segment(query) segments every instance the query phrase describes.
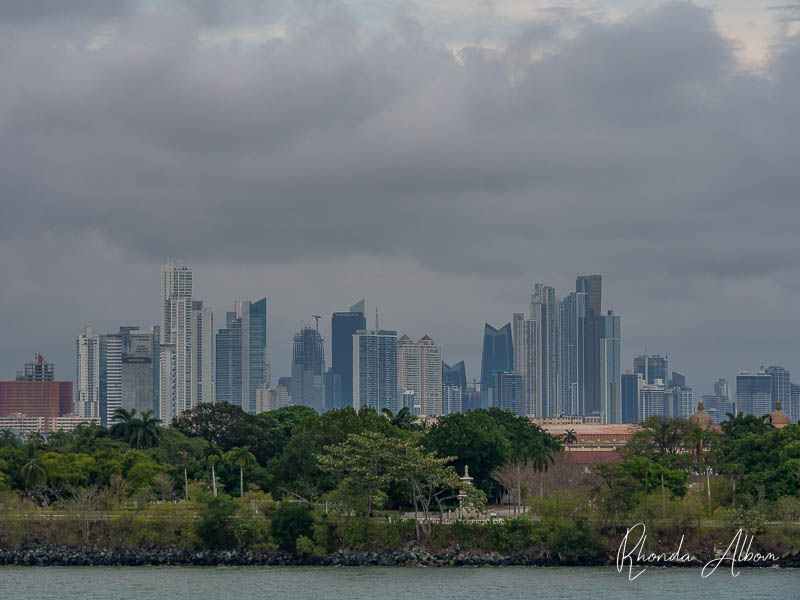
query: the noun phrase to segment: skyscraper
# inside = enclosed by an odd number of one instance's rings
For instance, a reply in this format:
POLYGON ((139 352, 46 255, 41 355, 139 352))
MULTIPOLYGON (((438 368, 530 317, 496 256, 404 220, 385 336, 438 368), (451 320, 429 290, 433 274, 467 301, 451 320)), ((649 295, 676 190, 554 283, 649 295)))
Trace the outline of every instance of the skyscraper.
POLYGON ((462 391, 461 387, 454 385, 443 385, 443 407, 442 414, 449 414, 458 413, 462 412, 462 391))
POLYGON ((180 261, 168 261, 162 264, 162 291, 162 313, 160 352, 160 417, 163 423, 168 423, 171 418, 193 407, 192 388, 193 367, 192 332, 192 271, 180 261))
POLYGON ((324 349, 324 340, 316 329, 307 326, 294 336, 293 343, 292 377, 291 379, 293 404, 308 406, 321 413, 328 409, 324 404, 325 391, 324 386, 324 372, 325 368, 324 349))
POLYGON ((526 319, 523 313, 514 313, 512 317, 513 335, 513 352, 514 362, 513 371, 521 376, 523 410, 525 414, 531 414, 542 417, 538 400, 539 395, 538 382, 538 325, 536 320, 526 319))
POLYGON ((773 409, 772 402, 772 378, 765 372, 761 370, 756 374, 745 371, 738 375, 736 379, 736 391, 735 396, 736 410, 746 414, 752 414, 759 417, 771 413, 773 409))
POLYGON ((454 386, 458 387, 462 390, 462 394, 467 388, 467 379, 464 360, 459 362, 451 366, 446 363, 442 362, 442 378, 443 386, 454 386))
POLYGON ((95 334, 91 327, 86 327, 81 335, 76 339, 76 374, 74 411, 77 416, 96 418, 100 417, 100 336, 95 334))
POLYGON ((778 401, 783 408, 788 407, 791 403, 791 391, 790 372, 784 368, 779 366, 771 366, 766 369, 766 373, 770 376, 772 404, 771 411, 775 410, 778 401))
POLYGON ((600 323, 603 315, 601 311, 602 281, 601 275, 579 276, 576 280, 576 292, 586 294, 586 325, 585 368, 586 386, 584 416, 599 416, 601 411, 601 367, 600 363, 601 345, 600 323))
POLYGON ((638 423, 639 419, 639 393, 645 382, 640 373, 628 373, 621 374, 621 392, 622 414, 621 423, 638 423))
POLYGON ((645 383, 644 380, 640 380, 639 399, 639 422, 643 421, 652 416, 664 417, 666 413, 665 410, 665 387, 663 382, 659 380, 652 384, 645 383))
POLYGON ((155 378, 154 369, 157 365, 157 355, 158 341, 156 337, 158 329, 156 326, 155 331, 147 331, 130 328, 121 332, 122 349, 121 360, 121 407, 127 410, 135 410, 139 415, 146 411, 150 411, 157 415, 156 408, 155 387, 154 382, 155 378))
POLYGON ((558 398, 558 378, 557 374, 558 360, 557 343, 558 305, 553 287, 537 283, 534 288, 531 303, 531 319, 537 322, 537 353, 536 370, 538 410, 534 413, 538 416, 547 417, 561 413, 558 398))
POLYGON ((492 384, 491 374, 495 371, 513 371, 514 362, 511 323, 508 323, 498 330, 486 322, 484 330, 481 370, 481 407, 488 407, 489 390, 492 384))
POLYGON ((353 336, 353 409, 358 410, 363 406, 368 406, 379 412, 385 407, 395 413, 398 409, 398 391, 397 378, 398 368, 397 345, 397 332, 388 330, 365 330, 358 330, 353 336))
POLYGON ((560 404, 564 413, 571 415, 581 415, 584 409, 586 396, 586 359, 587 293, 573 292, 561 301, 559 324, 559 386, 560 404))
POLYGON ((110 426, 113 422, 114 411, 122 407, 122 342, 120 334, 102 334, 100 338, 100 418, 102 426, 110 426))
POLYGON ((521 375, 517 373, 497 371, 492 373, 492 385, 490 395, 490 405, 504 411, 509 411, 519 416, 525 416, 523 400, 523 384, 521 375))
POLYGON ((213 326, 213 312, 211 308, 204 306, 202 301, 192 301, 192 325, 191 338, 191 347, 193 351, 193 372, 191 382, 192 406, 202 403, 211 403, 215 402, 214 391, 214 362, 213 343, 214 339, 213 326))
POLYGON ((666 383, 670 379, 669 375, 668 360, 668 356, 652 355, 639 355, 634 358, 634 373, 640 373, 647 383, 652 385, 658 378, 666 383))
POLYGON ((331 373, 329 381, 335 387, 330 393, 333 404, 330 408, 341 408, 353 405, 353 335, 356 331, 366 329, 366 323, 364 301, 362 300, 350 307, 350 312, 334 312, 331 321, 331 347, 332 351, 331 360, 331 373), (337 389, 341 390, 339 395, 335 394, 337 389))
POLYGON ((602 317, 600 333, 601 337, 601 404, 602 410, 601 417, 602 423, 621 423, 622 415, 620 380, 620 345, 621 341, 620 328, 620 317, 615 315, 609 310, 607 316, 602 317))
POLYGON ((800 420, 800 385, 792 383, 791 386, 790 399, 790 403, 784 410, 789 415, 791 422, 796 423, 800 420))
POLYGON ((234 302, 234 311, 226 313, 226 326, 217 332, 215 400, 241 406, 247 413, 256 414, 256 391, 262 386, 268 384, 267 365, 266 297, 255 302, 239 301, 234 302))
POLYGON ((442 394, 442 358, 441 348, 427 335, 416 342, 412 341, 407 335, 403 335, 397 342, 398 388, 398 398, 408 391, 413 391, 420 408, 420 414, 429 415, 439 415, 443 413, 442 394))

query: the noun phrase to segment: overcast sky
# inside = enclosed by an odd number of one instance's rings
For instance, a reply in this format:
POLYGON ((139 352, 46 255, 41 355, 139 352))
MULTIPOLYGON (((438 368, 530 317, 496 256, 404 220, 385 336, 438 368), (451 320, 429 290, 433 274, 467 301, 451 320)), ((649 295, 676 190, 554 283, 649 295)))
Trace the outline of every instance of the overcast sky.
POLYGON ((560 297, 572 291, 576 274, 603 274, 603 307, 622 315, 623 368, 640 352, 669 353, 671 367, 686 374, 697 395, 708 392, 714 380, 768 364, 785 365, 799 381, 800 215, 800 67, 799 6, 740 0, 707 5, 647 2, 421 0, 417 2, 143 2, 71 1, 69 14, 59 2, 17 0, 0 2, 0 378, 9 378, 39 351, 55 363, 58 378, 74 379, 74 340, 84 325, 111 332, 123 324, 158 324, 160 262, 179 257, 194 269, 195 296, 214 307, 217 326, 236 299, 268 297, 268 334, 274 376, 289 374, 291 336, 315 314, 324 315, 322 333, 329 339, 330 314, 365 296, 371 324, 378 305, 381 325, 418 338, 427 333, 443 345, 446 362, 467 361, 468 378, 479 377, 482 323, 502 325, 527 308, 535 281, 554 285, 560 297))

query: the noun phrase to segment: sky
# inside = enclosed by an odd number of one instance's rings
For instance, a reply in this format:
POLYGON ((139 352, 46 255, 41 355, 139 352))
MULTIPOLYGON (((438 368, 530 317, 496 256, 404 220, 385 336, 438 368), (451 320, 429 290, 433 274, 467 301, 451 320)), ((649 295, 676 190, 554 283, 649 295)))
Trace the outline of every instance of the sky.
POLYGON ((104 333, 129 324, 158 325, 160 262, 179 257, 194 269, 195 296, 214 308, 217 327, 236 299, 268 298, 268 336, 274 377, 290 374, 291 336, 321 314, 321 332, 329 340, 330 315, 365 297, 370 325, 378 306, 381 326, 418 338, 427 333, 442 346, 446 362, 466 361, 468 378, 479 378, 483 324, 504 325, 514 312, 528 312, 534 282, 550 283, 561 297, 573 290, 577 274, 603 274, 603 307, 621 315, 623 370, 642 352, 668 354, 671 368, 684 373, 697 396, 710 392, 714 380, 764 365, 781 364, 800 376, 798 351, 800 135, 800 5, 744 0, 694 4, 641 1, 422 1, 185 2, 76 0, 68 6, 42 0, 0 2, 0 378, 9 378, 38 352, 55 364, 57 378, 74 379, 74 339, 87 324, 104 333))

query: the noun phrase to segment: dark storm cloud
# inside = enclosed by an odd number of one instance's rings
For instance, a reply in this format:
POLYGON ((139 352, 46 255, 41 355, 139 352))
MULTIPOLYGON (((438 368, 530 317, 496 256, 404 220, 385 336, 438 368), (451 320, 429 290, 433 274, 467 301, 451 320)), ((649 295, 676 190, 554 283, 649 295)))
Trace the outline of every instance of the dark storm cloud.
POLYGON ((713 378, 770 361, 800 367, 788 349, 799 328, 791 322, 799 283, 796 273, 800 144, 795 102, 800 88, 800 46, 789 38, 764 72, 743 72, 735 58, 735 42, 718 33, 711 12, 680 2, 611 23, 583 16, 576 35, 564 35, 554 12, 525 26, 503 51, 471 46, 455 54, 407 23, 391 32, 371 35, 357 17, 336 7, 293 22, 285 36, 256 45, 200 38, 211 29, 246 24, 249 3, 224 11, 215 3, 188 3, 168 16, 146 10, 106 14, 66 27, 60 17, 17 4, 0 13, 0 19, 38 22, 9 29, 0 41, 0 75, 8 85, 0 100, 0 263, 13 279, 46 272, 48 279, 3 288, 3 369, 10 374, 29 353, 55 345, 61 363, 71 364, 70 339, 82 324, 155 320, 157 264, 178 255, 195 267, 197 285, 219 311, 246 293, 270 296, 274 360, 285 372, 291 331, 305 312, 340 309, 364 294, 394 311, 394 327, 435 334, 451 361, 466 357, 475 373, 482 320, 503 324, 514 310, 525 309, 533 281, 553 282, 565 294, 579 272, 603 272, 606 300, 623 315, 624 353, 670 351, 673 364, 705 388, 713 378), (45 314, 30 342, 30 316, 45 314), (47 314, 47 305, 58 299, 61 311, 47 314))

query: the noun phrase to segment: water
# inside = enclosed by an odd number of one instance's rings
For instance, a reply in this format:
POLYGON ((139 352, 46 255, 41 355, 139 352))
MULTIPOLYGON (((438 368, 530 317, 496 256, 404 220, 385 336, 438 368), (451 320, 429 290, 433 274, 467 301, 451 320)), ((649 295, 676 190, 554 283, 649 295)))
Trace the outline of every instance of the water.
POLYGON ((709 578, 701 579, 699 568, 650 569, 635 581, 629 582, 626 573, 618 574, 615 568, 421 568, 415 567, 397 568, 365 567, 361 568, 201 567, 0 567, 0 599, 37 600, 49 598, 91 600, 147 600, 161 598, 172 600, 222 599, 227 600, 273 599, 310 600, 354 600, 380 598, 396 600, 445 600, 488 599, 509 600, 543 598, 548 600, 571 599, 647 599, 698 598, 707 595, 727 599, 800 599, 800 570, 743 569, 737 578, 721 568, 709 578))

